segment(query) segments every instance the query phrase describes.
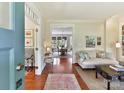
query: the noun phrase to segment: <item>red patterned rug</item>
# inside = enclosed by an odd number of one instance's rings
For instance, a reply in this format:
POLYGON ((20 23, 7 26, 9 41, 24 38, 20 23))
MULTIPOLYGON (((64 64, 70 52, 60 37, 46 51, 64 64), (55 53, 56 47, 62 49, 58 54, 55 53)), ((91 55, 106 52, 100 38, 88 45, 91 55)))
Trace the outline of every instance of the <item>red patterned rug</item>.
POLYGON ((80 90, 81 89, 76 78, 74 74, 49 74, 45 85, 44 90, 80 90))

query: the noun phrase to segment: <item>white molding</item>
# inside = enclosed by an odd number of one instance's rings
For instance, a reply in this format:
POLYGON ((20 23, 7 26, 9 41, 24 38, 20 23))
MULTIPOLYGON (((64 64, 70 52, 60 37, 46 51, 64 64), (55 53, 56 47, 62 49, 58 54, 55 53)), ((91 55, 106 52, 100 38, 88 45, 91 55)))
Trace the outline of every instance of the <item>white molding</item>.
POLYGON ((103 23, 105 21, 103 20, 45 20, 48 22, 64 22, 77 23, 85 23, 83 22, 90 23, 103 23))
POLYGON ((25 3, 25 15, 36 24, 39 25, 40 23, 39 22, 40 18, 38 13, 40 12, 36 13, 37 12, 34 6, 27 3, 25 3))

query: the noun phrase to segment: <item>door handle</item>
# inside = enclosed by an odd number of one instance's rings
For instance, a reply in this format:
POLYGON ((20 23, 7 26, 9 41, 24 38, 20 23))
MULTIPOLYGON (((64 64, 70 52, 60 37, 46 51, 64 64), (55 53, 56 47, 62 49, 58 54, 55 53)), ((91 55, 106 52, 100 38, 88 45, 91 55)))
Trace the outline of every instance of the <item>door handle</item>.
POLYGON ((20 63, 16 66, 16 70, 19 71, 23 69, 24 67, 24 65, 20 63))

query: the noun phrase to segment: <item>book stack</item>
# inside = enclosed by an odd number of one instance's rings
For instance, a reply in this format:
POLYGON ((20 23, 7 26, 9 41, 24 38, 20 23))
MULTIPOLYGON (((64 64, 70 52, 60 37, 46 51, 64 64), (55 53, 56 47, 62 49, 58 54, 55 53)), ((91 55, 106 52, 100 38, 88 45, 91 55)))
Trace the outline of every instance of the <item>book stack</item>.
POLYGON ((117 71, 124 71, 124 66, 117 64, 119 65, 110 65, 109 67, 114 70, 117 71))

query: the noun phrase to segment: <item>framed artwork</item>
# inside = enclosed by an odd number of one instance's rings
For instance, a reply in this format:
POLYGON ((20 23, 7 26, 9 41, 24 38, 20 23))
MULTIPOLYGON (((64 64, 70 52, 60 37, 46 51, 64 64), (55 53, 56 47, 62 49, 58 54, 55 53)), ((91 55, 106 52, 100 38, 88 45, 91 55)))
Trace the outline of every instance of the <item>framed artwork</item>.
POLYGON ((101 45, 101 37, 97 37, 97 45, 101 45))
POLYGON ((86 48, 95 48, 96 44, 96 37, 94 36, 87 36, 85 37, 86 39, 86 48))
POLYGON ((29 38, 33 37, 33 30, 29 29, 28 31, 26 28, 25 32, 25 36, 26 38, 29 37, 27 38, 31 37, 29 38))
POLYGON ((34 38, 33 36, 34 34, 32 29, 26 29, 25 32, 25 47, 33 47, 33 46, 34 40, 33 42, 34 38))
POLYGON ((28 47, 33 47, 33 39, 31 38, 25 38, 25 46, 28 47))

